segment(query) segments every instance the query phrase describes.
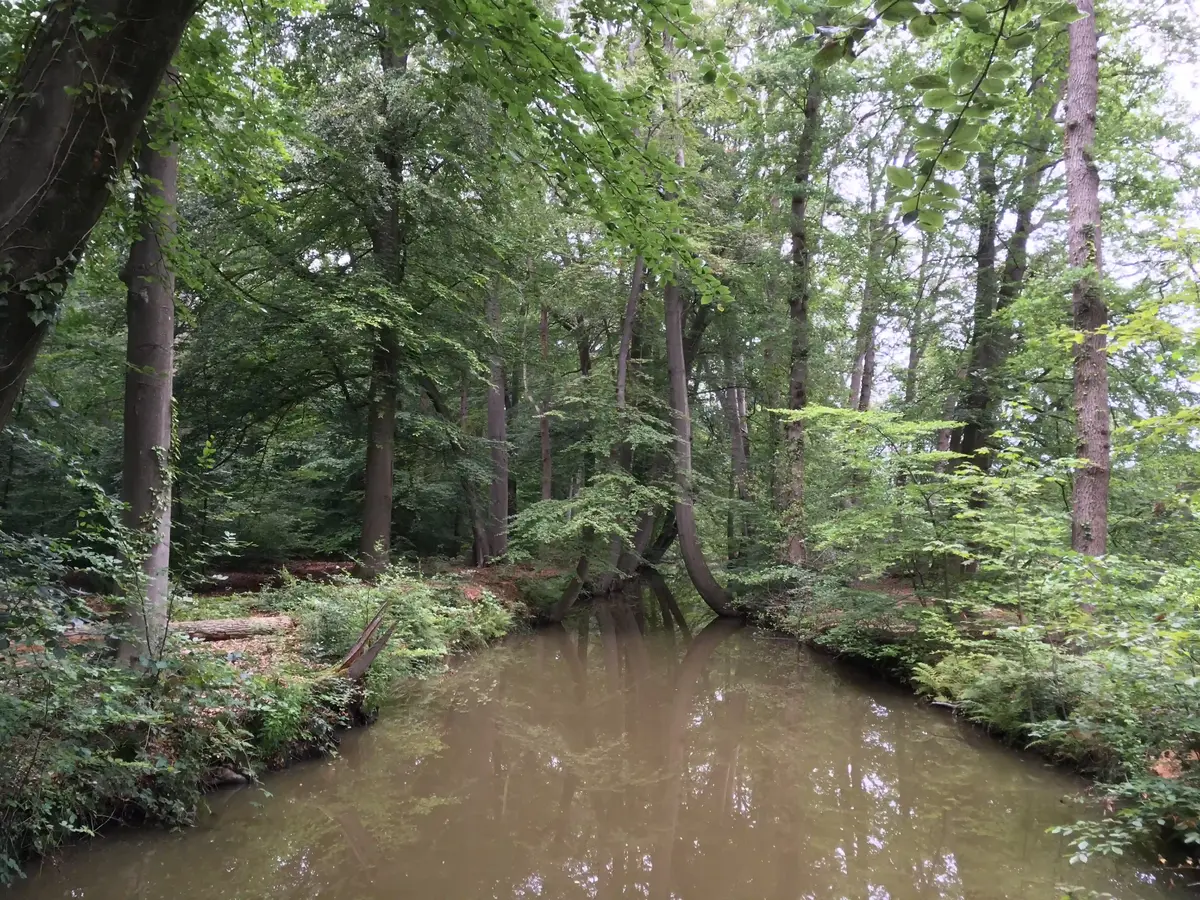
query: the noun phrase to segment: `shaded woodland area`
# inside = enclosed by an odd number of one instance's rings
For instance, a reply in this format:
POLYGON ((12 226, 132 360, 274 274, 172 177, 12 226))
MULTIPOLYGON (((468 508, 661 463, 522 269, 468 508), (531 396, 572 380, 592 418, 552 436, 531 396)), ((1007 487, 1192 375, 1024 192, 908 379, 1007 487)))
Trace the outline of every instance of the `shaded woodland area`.
MULTIPOLYGON (((388 634, 416 629, 433 656, 499 636, 523 612, 411 573, 521 568, 529 616, 553 621, 637 575, 689 585, 719 617, 746 617, 885 666, 964 714, 1090 769, 1131 814, 1081 828, 1082 848, 1200 842, 1200 705, 1193 662, 1200 625, 1197 420, 1197 134, 1185 90, 1197 33, 1189 9, 1127 0, 796 2, 586 0, 576 3, 122 0, 14 0, 0 10, 0 657, 0 735, 21 771, 98 766, 85 734, 117 732, 134 749, 166 702, 184 708, 230 672, 183 657, 170 620, 212 605, 194 592, 228 567, 275 569, 289 560, 346 561, 355 571, 327 588, 285 583, 265 602, 231 600, 230 611, 283 613, 302 622, 312 660, 336 662, 383 601, 388 634), (119 716, 76 699, 79 687, 117 681, 134 708, 119 716), (44 749, 45 710, 54 705, 68 723, 44 749), (70 640, 84 625, 108 635, 107 645, 70 640)), ((186 821, 202 776, 228 745, 133 753, 149 817, 186 821)), ((62 829, 27 816, 45 783, 1 814, 27 830, 0 848, 5 861, 54 847, 62 829)), ((252 699, 233 719, 252 744, 271 720, 252 699)), ((93 822, 112 797, 77 801, 59 784, 53 809, 84 809, 93 822)), ((311 672, 295 721, 323 706, 311 672)))

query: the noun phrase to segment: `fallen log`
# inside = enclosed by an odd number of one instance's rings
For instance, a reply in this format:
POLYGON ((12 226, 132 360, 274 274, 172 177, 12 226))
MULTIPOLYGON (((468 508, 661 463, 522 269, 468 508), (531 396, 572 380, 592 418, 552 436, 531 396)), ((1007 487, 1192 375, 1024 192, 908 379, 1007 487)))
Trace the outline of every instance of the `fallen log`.
MULTIPOLYGON (((289 616, 271 616, 187 621, 174 621, 169 624, 169 630, 174 633, 183 633, 196 640, 211 642, 282 633, 291 630, 296 622, 289 616)), ((110 631, 109 626, 78 622, 67 629, 64 637, 73 642, 104 638, 110 631)))
POLYGON ((171 622, 170 631, 186 634, 195 639, 206 641, 218 641, 281 633, 289 630, 294 627, 294 620, 287 616, 274 616, 270 617, 257 617, 171 622))

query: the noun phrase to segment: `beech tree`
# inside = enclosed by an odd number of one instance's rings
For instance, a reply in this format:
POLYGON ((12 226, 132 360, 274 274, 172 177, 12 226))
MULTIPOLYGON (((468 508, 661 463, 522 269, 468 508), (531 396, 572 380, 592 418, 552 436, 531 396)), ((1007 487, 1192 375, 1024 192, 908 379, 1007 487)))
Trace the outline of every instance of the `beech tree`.
POLYGON ((201 5, 201 0, 92 0, 77 4, 50 3, 32 22, 31 33, 6 78, 0 120, 0 318, 0 429, 8 422, 59 307, 61 297, 87 246, 88 239, 111 197, 112 186, 129 157, 151 103, 190 19, 201 5))
POLYGON ((138 203, 142 221, 122 276, 128 287, 126 369, 124 395, 122 490, 128 527, 147 544, 141 564, 143 582, 130 599, 130 630, 133 637, 121 647, 121 656, 131 663, 141 658, 157 659, 162 653, 167 628, 171 526, 172 411, 175 325, 175 275, 169 256, 174 252, 178 197, 178 147, 162 136, 163 127, 152 125, 145 132, 137 167, 138 203))

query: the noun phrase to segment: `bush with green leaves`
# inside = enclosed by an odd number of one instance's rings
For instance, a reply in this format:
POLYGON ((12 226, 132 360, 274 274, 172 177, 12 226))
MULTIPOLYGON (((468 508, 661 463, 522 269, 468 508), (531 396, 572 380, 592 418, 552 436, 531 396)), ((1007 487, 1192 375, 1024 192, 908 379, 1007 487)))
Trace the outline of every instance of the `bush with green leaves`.
POLYGON ((893 413, 817 409, 804 413, 815 459, 834 454, 842 465, 822 465, 820 490, 809 504, 818 570, 794 573, 787 596, 759 608, 761 619, 826 649, 870 662, 911 681, 917 690, 1001 735, 1076 765, 1101 780, 1097 790, 1109 798, 1112 815, 1062 829, 1074 839, 1077 860, 1167 841, 1188 848, 1200 840, 1200 576, 1189 551, 1200 529, 1184 515, 1136 525, 1158 531, 1162 541, 1156 556, 1112 553, 1096 559, 1067 550, 1069 520, 1063 500, 1076 462, 1030 455, 1023 435, 1008 435, 986 471, 938 452, 910 453, 907 448, 940 424, 905 422, 893 413))
POLYGON ((516 617, 493 593, 479 588, 474 599, 466 594, 463 585, 446 576, 433 580, 422 579, 403 567, 393 567, 368 584, 343 575, 328 583, 301 581, 285 575, 282 587, 262 594, 261 603, 268 608, 297 617, 304 652, 315 664, 332 665, 342 660, 380 608, 387 607, 378 635, 393 629, 389 644, 367 672, 364 711, 373 712, 397 680, 433 672, 453 652, 480 647, 512 631, 516 617))
POLYGON ((67 570, 88 567, 120 576, 121 559, 96 550, 107 542, 103 525, 68 540, 21 538, 0 531, 0 883, 19 877, 21 860, 47 852, 114 819, 178 825, 193 821, 211 772, 221 765, 252 774, 295 757, 332 750, 339 729, 352 724, 357 713, 373 711, 398 679, 431 671, 450 653, 492 641, 513 628, 514 615, 486 591, 473 600, 453 581, 428 582, 394 569, 370 585, 348 578, 322 585, 288 579, 276 592, 224 599, 219 606, 241 615, 253 607, 273 606, 298 618, 304 649, 313 665, 258 674, 240 670, 214 654, 196 651, 184 637, 172 637, 163 658, 148 668, 118 666, 110 642, 72 641, 67 633, 78 623, 95 624, 98 618, 84 596, 63 584, 67 570), (389 603, 384 629, 396 626, 390 646, 369 671, 364 688, 336 676, 327 665, 340 660, 384 601, 389 603))

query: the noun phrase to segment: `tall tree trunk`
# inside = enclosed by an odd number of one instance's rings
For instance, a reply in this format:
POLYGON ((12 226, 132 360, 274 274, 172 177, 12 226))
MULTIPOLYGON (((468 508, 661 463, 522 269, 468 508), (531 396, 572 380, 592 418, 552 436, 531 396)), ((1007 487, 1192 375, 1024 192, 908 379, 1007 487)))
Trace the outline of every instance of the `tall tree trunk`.
POLYGON ((924 306, 928 281, 928 266, 930 251, 930 241, 923 235, 921 257, 918 271, 917 292, 909 328, 909 350, 904 382, 904 403, 906 407, 911 406, 916 401, 919 366, 923 355, 925 335, 924 306))
MULTIPOLYGON (((391 324, 382 324, 375 329, 368 402, 368 441, 364 469, 364 500, 358 571, 363 577, 374 578, 389 565, 394 491, 394 447, 397 407, 399 348, 398 337, 391 324)), ((383 279, 396 288, 404 282, 406 261, 402 210, 397 194, 403 183, 403 162, 392 146, 381 142, 374 147, 374 154, 387 172, 387 185, 377 198, 366 226, 370 235, 375 265, 383 279)), ((406 71, 408 56, 393 45, 393 33, 385 29, 379 48, 381 66, 387 75, 401 75, 406 71)), ((380 114, 385 117, 389 114, 389 101, 384 100, 380 114)))
POLYGON ((541 308, 539 329, 540 349, 546 385, 539 418, 541 465, 541 500, 550 500, 553 496, 553 475, 550 424, 548 413, 551 401, 550 392, 552 382, 549 373, 549 308, 543 304, 541 308))
MULTIPOLYGON (((858 324, 856 329, 855 362, 851 380, 849 407, 861 411, 869 409, 875 374, 876 335, 879 315, 879 271, 888 224, 876 210, 876 197, 872 193, 868 223, 868 250, 865 276, 863 282, 863 296, 858 324)), ((890 204, 892 191, 885 198, 885 207, 890 204)))
POLYGON ((1068 25, 1069 47, 1065 157, 1067 180, 1069 265, 1079 274, 1073 290, 1072 306, 1074 327, 1082 334, 1082 341, 1076 345, 1074 364, 1074 400, 1076 419, 1077 456, 1087 462, 1076 475, 1072 500, 1072 547, 1078 552, 1094 556, 1106 553, 1111 444, 1106 341, 1107 310, 1101 284, 1102 260, 1099 175, 1094 156, 1099 76, 1096 20, 1092 0, 1077 0, 1078 10, 1086 16, 1068 25))
POLYGON ((486 313, 494 347, 490 361, 490 382, 487 403, 487 435, 489 440, 492 466, 487 525, 489 549, 492 558, 503 556, 507 549, 508 493, 509 463, 508 458, 504 371, 500 345, 501 331, 501 313, 498 287, 494 284, 487 293, 486 313))
MULTIPOLYGON (((692 477, 692 428, 688 388, 689 354, 684 342, 684 303, 678 284, 674 282, 665 285, 664 299, 669 401, 675 434, 675 471, 678 494, 675 511, 681 553, 687 571, 699 595, 720 616, 736 616, 732 604, 732 598, 713 576, 701 547, 695 517, 692 477)), ((678 120, 682 106, 678 72, 672 72, 671 78, 674 83, 674 114, 678 120)), ((676 163, 682 169, 687 162, 681 138, 676 148, 676 163)), ((668 52, 672 50, 671 39, 664 34, 664 44, 668 52)), ((690 356, 694 357, 697 348, 693 345, 690 356)))
MULTIPOLYGON (((789 408, 794 411, 803 410, 808 404, 811 337, 810 304, 812 247, 809 239, 807 213, 814 156, 821 126, 822 76, 815 68, 810 74, 803 112, 804 123, 799 140, 793 173, 795 186, 791 201, 791 218, 790 222, 792 274, 789 297, 791 345, 791 364, 789 382, 789 408)), ((791 565, 801 565, 808 561, 803 509, 805 496, 804 483, 805 428, 802 420, 789 421, 785 430, 786 451, 790 469, 783 493, 789 533, 786 556, 791 565)))
POLYGON ((623 316, 621 337, 618 354, 616 380, 616 401, 618 410, 623 412, 626 408, 626 399, 628 375, 638 307, 645 280, 645 265, 643 257, 639 254, 636 258, 631 278, 630 290, 623 316))
POLYGON ((84 0, 72 3, 44 4, 19 69, 3 89, 5 100, 0 113, 0 272, 5 272, 0 297, 0 431, 6 426, 57 309, 58 301, 111 194, 110 187, 129 157, 151 103, 191 17, 201 5, 200 0, 84 0), (91 28, 80 28, 80 21, 95 23, 91 28))
POLYGON ((692 429, 683 343, 683 303, 678 284, 668 284, 664 292, 670 403, 675 431, 675 466, 678 494, 675 510, 681 554, 690 577, 702 599, 720 616, 736 615, 730 596, 712 575, 700 544, 695 517, 692 477, 691 443, 692 429))
MULTIPOLYGON (((631 277, 630 289, 623 316, 621 336, 618 353, 616 376, 616 405, 619 429, 624 433, 626 426, 624 419, 626 408, 627 383, 639 302, 644 286, 645 267, 643 258, 640 254, 636 256, 631 277)), ((619 534, 614 534, 609 541, 609 567, 596 582, 596 589, 600 594, 611 590, 615 578, 619 571, 620 560, 624 550, 623 541, 619 534)), ((626 472, 632 468, 633 450, 628 441, 621 440, 613 447, 611 458, 616 467, 626 472)))
POLYGON ((145 538, 146 546, 141 562, 143 580, 128 609, 130 636, 122 645, 118 656, 129 664, 141 658, 159 659, 167 630, 171 517, 171 456, 175 277, 167 258, 175 235, 178 192, 178 162, 176 145, 156 150, 148 130, 138 163, 139 207, 143 220, 122 276, 127 285, 127 346, 124 409, 122 498, 126 504, 126 526, 145 538))
POLYGON ((368 438, 364 471, 364 492, 363 521, 359 547, 359 574, 372 579, 385 569, 390 561, 390 541, 392 521, 394 483, 394 442, 397 407, 397 368, 398 344, 391 328, 385 326, 377 329, 369 388, 368 423, 368 438))
POLYGON ((741 508, 736 522, 731 504, 728 529, 729 554, 732 559, 739 555, 741 540, 746 536, 745 509, 750 500, 749 479, 749 451, 744 392, 738 382, 738 371, 731 357, 730 351, 727 347, 723 359, 723 378, 725 385, 717 389, 718 399, 726 421, 730 444, 731 501, 741 508))
MULTIPOLYGON (((995 203, 1000 190, 995 179, 994 157, 981 154, 979 175, 980 229, 977 253, 976 297, 973 326, 965 376, 967 387, 957 406, 965 422, 956 447, 984 472, 989 471, 993 455, 998 409, 1004 398, 1003 368, 1012 348, 1009 329, 1003 315, 1023 290, 1028 262, 1028 243, 1035 226, 1033 216, 1039 201, 1050 141, 1047 125, 1054 121, 1058 99, 1050 103, 1045 115, 1036 119, 1025 139, 1027 146, 1017 193, 1014 228, 1005 245, 1006 258, 998 279, 996 272, 997 224, 1001 217, 995 203)), ((1048 89, 1042 77, 1037 77, 1028 92, 1032 97, 1048 89)))
POLYGON ((966 390, 959 405, 965 420, 961 435, 960 452, 983 472, 990 468, 990 455, 986 452, 991 434, 995 431, 995 390, 991 380, 998 376, 999 336, 996 332, 1000 325, 996 318, 997 291, 996 256, 998 188, 993 151, 987 150, 978 155, 978 181, 977 202, 979 221, 977 247, 975 256, 976 268, 973 328, 970 342, 966 390))
MULTIPOLYGON (((639 545, 643 563, 651 566, 658 565, 678 536, 678 525, 673 505, 664 512, 661 525, 656 534, 652 522, 649 527, 653 537, 639 545)), ((712 304, 702 304, 695 310, 689 330, 683 346, 685 373, 685 381, 690 383, 700 345, 707 327, 712 321, 712 304)), ((657 456, 652 467, 652 472, 666 465, 666 460, 657 456), (659 459, 663 460, 660 466, 659 459)), ((656 519, 656 514, 652 511, 649 515, 656 519)), ((627 568, 623 571, 633 571, 627 568)))

